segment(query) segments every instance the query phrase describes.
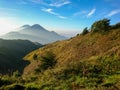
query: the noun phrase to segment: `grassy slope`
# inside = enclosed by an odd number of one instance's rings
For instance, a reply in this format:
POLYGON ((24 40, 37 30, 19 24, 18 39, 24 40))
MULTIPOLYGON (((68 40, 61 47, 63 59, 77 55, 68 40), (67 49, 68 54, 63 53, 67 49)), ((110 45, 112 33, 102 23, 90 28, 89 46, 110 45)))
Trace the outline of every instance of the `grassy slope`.
POLYGON ((120 63, 120 29, 115 29, 117 30, 112 30, 105 34, 97 33, 89 33, 85 35, 80 35, 68 40, 55 42, 56 43, 49 44, 46 46, 30 53, 23 59, 27 60, 31 60, 31 64, 24 69, 24 72, 23 77, 26 78, 31 77, 31 79, 35 79, 34 83, 30 83, 26 85, 30 86, 37 87, 44 89, 47 88, 51 88, 60 90, 62 89, 69 90, 90 89, 105 90, 109 90, 113 89, 116 90, 120 89, 119 84, 120 86, 120 73, 119 75, 120 69, 119 65, 120 63), (41 65, 40 64, 40 57, 44 55, 48 51, 53 52, 56 56, 57 63, 56 64, 51 70, 51 68, 46 70, 41 73, 39 72, 35 73, 35 70, 41 68, 37 66, 41 65), (37 60, 32 59, 35 53, 37 56, 37 60), (37 86, 33 85, 38 82, 37 86))
POLYGON ((35 45, 34 43, 27 40, 6 40, 0 39, 0 73, 4 74, 5 73, 9 73, 7 72, 11 73, 15 70, 17 70, 17 69, 21 71, 29 62, 27 61, 22 60, 23 56, 30 52, 31 51, 36 49, 40 46, 39 45, 35 45))
MULTIPOLYGON (((50 44, 44 47, 32 52, 25 57, 24 59, 34 61, 33 59, 33 55, 36 53, 38 56, 38 58, 42 55, 47 51, 51 51, 56 55, 57 63, 56 67, 60 67, 65 65, 73 61, 78 61, 91 58, 91 57, 108 55, 112 54, 116 54, 116 55, 120 56, 120 30, 112 30, 107 34, 103 34, 105 35, 98 33, 90 33, 86 35, 82 36, 83 35, 77 36, 69 40, 61 41, 50 44)), ((29 71, 29 69, 31 69, 30 66, 27 66, 29 67, 25 69, 25 72, 29 71)), ((32 64, 30 65, 33 66, 35 65, 32 65, 33 64, 35 63, 31 63, 32 64)), ((31 68, 35 68, 33 67, 31 68)), ((31 70, 30 71, 32 72, 31 70)))

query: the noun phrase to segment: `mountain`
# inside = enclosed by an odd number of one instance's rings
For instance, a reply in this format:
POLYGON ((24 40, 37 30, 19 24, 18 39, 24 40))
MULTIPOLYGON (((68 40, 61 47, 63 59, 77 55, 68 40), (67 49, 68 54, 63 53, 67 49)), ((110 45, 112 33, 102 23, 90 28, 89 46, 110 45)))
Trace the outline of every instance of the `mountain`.
POLYGON ((0 74, 11 73, 16 70, 18 70, 22 72, 23 68, 28 64, 29 64, 29 62, 22 60, 23 56, 32 51, 36 49, 37 49, 42 46, 41 44, 30 42, 32 41, 24 40, 8 40, 0 39, 0 74))
POLYGON ((2 36, 0 36, 1 38, 6 39, 24 39, 27 40, 25 39, 35 42, 40 42, 38 43, 45 44, 50 43, 55 41, 60 40, 66 39, 66 37, 60 35, 53 31, 49 31, 44 28, 38 24, 35 24, 31 26, 29 25, 24 25, 19 28, 14 32, 10 32, 2 36))
POLYGON ((119 84, 120 78, 120 29, 113 29, 108 32, 104 33, 96 32, 90 32, 84 35, 78 35, 68 40, 60 41, 49 44, 44 47, 34 51, 26 55, 24 59, 29 61, 31 62, 24 70, 23 77, 27 79, 28 78, 37 78, 35 82, 40 84, 37 86, 37 88, 41 88, 43 89, 52 87, 56 90, 63 90, 61 89, 70 90, 98 90, 118 90, 120 89, 119 84), (44 87, 40 86, 38 86, 43 85, 44 83, 44 87), (84 89, 87 88, 89 89, 84 89))

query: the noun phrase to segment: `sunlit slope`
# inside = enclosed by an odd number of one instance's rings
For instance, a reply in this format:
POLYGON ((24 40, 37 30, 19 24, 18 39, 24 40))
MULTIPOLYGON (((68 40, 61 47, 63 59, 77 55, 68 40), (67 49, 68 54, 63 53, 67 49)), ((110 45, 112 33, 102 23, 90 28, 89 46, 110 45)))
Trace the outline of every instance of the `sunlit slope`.
POLYGON ((40 57, 45 54, 45 53, 49 51, 54 53, 56 57, 57 63, 54 68, 62 67, 72 62, 75 62, 92 58, 93 57, 103 56, 110 55, 108 56, 115 55, 119 57, 120 57, 120 29, 113 29, 115 30, 110 30, 110 31, 104 34, 96 32, 97 33, 93 33, 91 32, 85 35, 80 35, 72 38, 68 40, 63 41, 59 41, 48 45, 44 47, 30 53, 23 59, 28 60, 32 61, 31 62, 31 64, 27 67, 25 69, 25 74, 32 72, 34 72, 31 70, 34 70, 38 64, 34 63, 40 61, 40 57), (34 60, 34 55, 37 55, 37 60, 34 60))

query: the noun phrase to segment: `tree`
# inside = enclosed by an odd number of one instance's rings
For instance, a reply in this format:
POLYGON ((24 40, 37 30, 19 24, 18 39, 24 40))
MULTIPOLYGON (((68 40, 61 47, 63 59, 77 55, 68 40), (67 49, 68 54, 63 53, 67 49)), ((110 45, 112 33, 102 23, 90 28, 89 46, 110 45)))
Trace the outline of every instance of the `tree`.
POLYGON ((82 35, 84 35, 88 33, 89 32, 86 26, 83 30, 82 35))
POLYGON ((92 32, 96 32, 101 31, 105 32, 109 30, 110 26, 109 23, 110 25, 110 20, 108 19, 104 19, 102 20, 101 20, 94 22, 92 26, 91 27, 92 32))
POLYGON ((120 22, 114 25, 111 25, 111 29, 119 29, 120 27, 120 22))

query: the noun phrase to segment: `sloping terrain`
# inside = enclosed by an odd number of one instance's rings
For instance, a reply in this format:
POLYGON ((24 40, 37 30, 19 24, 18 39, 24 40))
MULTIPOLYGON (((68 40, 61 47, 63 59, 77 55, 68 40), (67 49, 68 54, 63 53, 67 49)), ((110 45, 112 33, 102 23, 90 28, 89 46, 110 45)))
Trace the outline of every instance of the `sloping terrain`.
POLYGON ((24 67, 28 64, 29 64, 29 62, 22 60, 23 56, 32 51, 39 48, 39 47, 43 45, 39 44, 36 44, 30 41, 26 40, 8 40, 0 39, 0 72, 1 74, 8 73, 12 73, 13 71, 18 70, 22 71, 24 67))
MULTIPOLYGON (((119 67, 120 61, 120 29, 114 29, 106 33, 94 32, 96 33, 91 32, 85 35, 80 35, 72 38, 68 40, 60 41, 50 44, 44 47, 34 51, 30 53, 23 59, 28 60, 32 63, 29 65, 24 69, 23 78, 30 79, 34 78, 35 79, 34 83, 39 83, 37 87, 36 85, 35 87, 39 88, 41 87, 42 89, 49 88, 50 90, 50 87, 55 89, 59 88, 58 90, 64 89, 67 90, 80 90, 78 89, 88 90, 92 89, 99 90, 118 90, 120 89, 119 84, 120 86, 119 80, 120 82, 120 73, 119 75, 120 69, 120 65, 119 67)), ((29 85, 34 87, 34 84, 30 83, 31 84, 29 85)))
POLYGON ((67 38, 65 37, 60 35, 53 31, 49 31, 44 28, 38 24, 35 24, 31 26, 29 25, 25 25, 19 28, 15 31, 14 32, 10 32, 2 36, 0 36, 1 38, 6 39, 18 39, 29 40, 34 42, 38 42, 42 44, 45 44, 53 42, 59 40, 63 40, 67 38))
POLYGON ((62 66, 67 64, 73 61, 83 60, 86 59, 96 56, 100 56, 110 54, 115 54, 119 56, 120 54, 120 50, 119 52, 120 46, 120 31, 119 29, 117 30, 112 30, 108 33, 103 35, 104 34, 98 33, 90 33, 86 35, 82 36, 84 35, 77 36, 71 39, 63 41, 56 42, 52 44, 50 44, 44 47, 39 49, 39 50, 34 51, 26 56, 25 59, 28 60, 32 60, 30 61, 34 60, 33 57, 34 54, 38 55, 38 61, 40 57, 40 56, 47 52, 48 51, 53 52, 56 56, 57 61, 57 65, 56 65, 57 67, 62 65, 62 66))

